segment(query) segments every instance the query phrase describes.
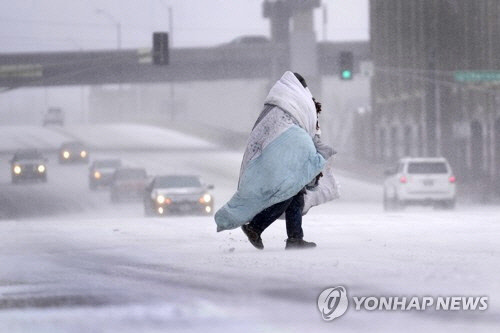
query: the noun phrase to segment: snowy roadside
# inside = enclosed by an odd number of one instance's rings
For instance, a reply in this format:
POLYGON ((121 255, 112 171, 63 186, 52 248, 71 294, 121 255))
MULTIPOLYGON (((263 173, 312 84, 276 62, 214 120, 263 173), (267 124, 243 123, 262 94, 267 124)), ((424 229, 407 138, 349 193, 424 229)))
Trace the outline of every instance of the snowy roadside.
POLYGON ((47 127, 33 126, 26 125, 22 126, 0 126, 0 153, 12 154, 14 152, 18 149, 33 148, 39 149, 43 151, 51 151, 59 148, 62 142, 70 140, 70 137, 64 134, 56 132, 47 127))
POLYGON ((10 154, 18 149, 33 148, 48 152, 57 150, 63 142, 76 140, 84 143, 94 150, 102 150, 106 151, 113 150, 144 151, 179 150, 210 150, 217 149, 216 145, 204 140, 173 130, 152 126, 123 123, 125 124, 73 125, 62 127, 18 126, 1 126, 0 131, 0 152, 10 154))
POLYGON ((89 126, 72 126, 57 128, 53 130, 63 133, 87 144, 90 148, 98 150, 139 150, 143 151, 169 149, 181 150, 188 149, 213 149, 217 146, 206 141, 174 130, 154 126, 122 123, 124 124, 96 124, 89 126))

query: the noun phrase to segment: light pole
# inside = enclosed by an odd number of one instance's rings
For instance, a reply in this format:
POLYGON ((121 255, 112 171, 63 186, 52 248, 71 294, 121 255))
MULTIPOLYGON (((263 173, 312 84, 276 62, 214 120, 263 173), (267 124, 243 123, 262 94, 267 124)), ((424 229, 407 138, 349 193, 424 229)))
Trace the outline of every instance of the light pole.
MULTIPOLYGON (((112 24, 116 26, 117 36, 117 49, 120 50, 121 48, 121 23, 112 15, 108 12, 104 10, 100 9, 96 9, 95 12, 96 14, 105 16, 112 24)), ((117 100, 118 108, 118 109, 122 110, 122 95, 121 74, 118 78, 118 84, 119 96, 117 100)))
POLYGON ((323 3, 322 7, 323 29, 322 35, 323 39, 323 41, 325 41, 327 40, 327 36, 328 18, 328 9, 326 3, 323 3))
POLYGON ((113 16, 108 12, 104 10, 100 9, 96 9, 95 12, 96 14, 105 16, 112 24, 116 26, 117 36, 117 49, 121 49, 121 23, 113 16))
POLYGON ((169 43, 172 48, 173 46, 173 12, 172 7, 167 4, 164 0, 160 0, 160 2, 164 7, 167 11, 168 16, 169 36, 169 43))
MULTIPOLYGON (((164 6, 167 11, 168 15, 169 33, 169 47, 173 49, 173 12, 172 7, 167 5, 167 4, 164 0, 160 0, 160 3, 164 6)), ((169 88, 170 102, 170 115, 171 121, 174 121, 176 117, 175 93, 175 86, 173 81, 171 81, 170 84, 169 88)))
MULTIPOLYGON (((85 93, 84 86, 80 84, 80 100, 81 116, 81 120, 83 124, 88 123, 88 114, 86 114, 85 109, 85 93)), ((68 37, 67 40, 73 44, 78 48, 80 52, 83 51, 83 47, 76 41, 72 38, 68 37)))

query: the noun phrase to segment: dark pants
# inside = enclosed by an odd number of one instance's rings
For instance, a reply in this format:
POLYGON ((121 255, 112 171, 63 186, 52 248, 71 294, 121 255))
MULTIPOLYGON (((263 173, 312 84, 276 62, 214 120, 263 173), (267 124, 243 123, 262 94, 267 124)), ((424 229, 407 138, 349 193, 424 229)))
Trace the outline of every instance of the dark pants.
POLYGON ((267 208, 255 216, 249 224, 252 228, 254 230, 260 234, 285 212, 286 225, 288 238, 294 238, 301 239, 303 238, 302 221, 302 213, 304 205, 304 195, 305 191, 301 190, 298 194, 291 198, 273 205, 267 208))

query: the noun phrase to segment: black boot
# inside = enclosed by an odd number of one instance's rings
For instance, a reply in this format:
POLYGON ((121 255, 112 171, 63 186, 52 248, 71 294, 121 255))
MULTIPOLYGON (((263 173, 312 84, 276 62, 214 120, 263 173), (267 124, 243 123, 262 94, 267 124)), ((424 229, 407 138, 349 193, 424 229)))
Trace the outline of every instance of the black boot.
POLYGON ((312 248, 316 247, 316 243, 312 242, 304 241, 303 239, 295 238, 288 238, 286 241, 286 245, 285 249, 289 250, 290 249, 303 249, 312 248))
POLYGON ((248 238, 249 242, 256 248, 262 250, 264 247, 262 240, 259 233, 252 228, 249 224, 246 224, 241 227, 242 230, 248 238))

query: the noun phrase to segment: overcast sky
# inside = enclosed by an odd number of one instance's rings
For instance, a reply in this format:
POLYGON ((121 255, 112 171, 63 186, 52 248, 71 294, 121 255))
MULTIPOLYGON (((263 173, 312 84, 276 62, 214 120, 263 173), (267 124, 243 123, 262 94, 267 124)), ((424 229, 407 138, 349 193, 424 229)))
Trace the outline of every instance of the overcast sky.
MULTIPOLYGON (((116 47, 116 29, 110 19, 96 13, 96 9, 103 9, 122 24, 122 48, 149 47, 151 39, 151 31, 168 31, 168 7, 172 7, 174 19, 174 46, 179 47, 202 46, 214 45, 226 42, 240 35, 257 34, 269 36, 269 21, 262 17, 262 0, 85 0, 0 0, 0 53, 13 52, 46 51, 84 49, 110 49, 116 47)), ((329 40, 365 40, 369 39, 368 22, 368 0, 322 0, 328 9, 328 23, 327 36, 329 40)), ((318 40, 322 40, 322 10, 316 10, 316 31, 318 40)))

